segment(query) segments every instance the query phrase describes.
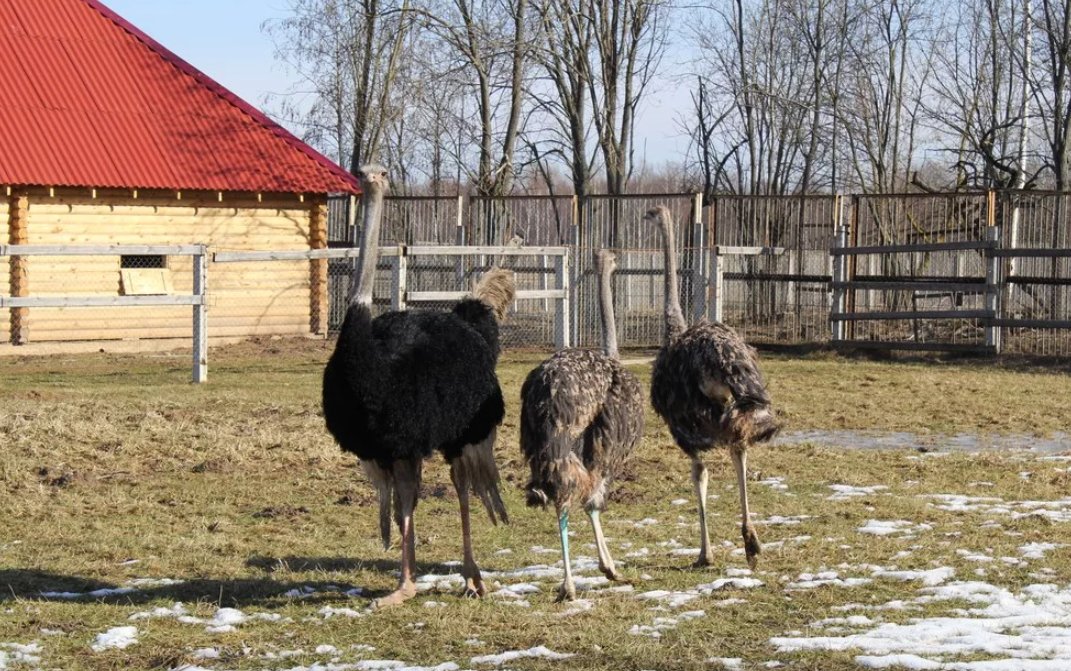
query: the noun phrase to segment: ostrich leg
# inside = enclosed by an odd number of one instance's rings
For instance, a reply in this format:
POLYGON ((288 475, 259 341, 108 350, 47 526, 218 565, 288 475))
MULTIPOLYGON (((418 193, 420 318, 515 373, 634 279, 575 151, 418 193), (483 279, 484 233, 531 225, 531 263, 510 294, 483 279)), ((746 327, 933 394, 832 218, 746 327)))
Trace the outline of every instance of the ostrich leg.
POLYGON ((742 524, 741 528, 748 565, 753 570, 757 567, 757 556, 761 551, 761 545, 751 522, 747 494, 746 469, 747 446, 743 444, 735 444, 730 446, 730 453, 736 473, 738 484, 742 515, 742 524))
POLYGON ((416 566, 415 553, 415 533, 413 521, 420 486, 422 470, 422 461, 418 459, 395 462, 393 466, 395 481, 395 516, 401 535, 402 556, 401 571, 398 588, 388 596, 376 600, 373 605, 377 608, 383 608, 401 604, 416 595, 416 586, 413 580, 416 566))
POLYGON ((698 502, 700 532, 701 536, 701 544, 699 556, 694 564, 697 569, 713 565, 713 553, 711 548, 707 520, 707 498, 709 474, 707 469, 701 458, 697 455, 692 457, 692 478, 698 502))
POLYGON ((484 584, 477 564, 474 558, 471 535, 470 516, 470 483, 468 470, 456 462, 451 464, 451 475, 459 501, 463 541, 463 557, 462 576, 465 580, 465 596, 474 597, 483 597, 486 593, 486 588, 484 584))
POLYGON ((563 559, 564 575, 563 582, 559 589, 556 601, 560 602, 568 600, 574 600, 576 596, 574 583, 572 578, 569 553, 568 532, 568 509, 558 506, 557 510, 563 559))
POLYGON ((600 570, 608 579, 616 581, 623 580, 623 577, 616 570, 614 562, 607 546, 601 525, 599 509, 591 509, 588 513, 596 540, 597 549, 599 557, 599 566, 600 570))

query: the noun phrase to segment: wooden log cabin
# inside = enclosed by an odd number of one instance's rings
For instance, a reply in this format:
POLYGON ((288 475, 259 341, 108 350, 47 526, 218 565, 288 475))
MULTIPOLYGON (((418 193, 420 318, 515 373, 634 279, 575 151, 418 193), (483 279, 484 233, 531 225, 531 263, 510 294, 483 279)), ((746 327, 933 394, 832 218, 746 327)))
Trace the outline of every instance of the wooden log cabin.
MULTIPOLYGON (((207 244, 211 250, 306 250, 326 247, 326 198, 329 193, 357 193, 360 187, 354 177, 95 0, 10 0, 0 4, 0 66, 16 96, 0 97, 0 191, 8 200, 6 235, 0 230, 0 243, 67 246, 207 244)), ((327 327, 327 261, 209 264, 209 339, 272 335, 325 335, 327 327)), ((0 296, 110 296, 149 293, 189 294, 192 290, 192 257, 130 255, 126 256, 8 257, 0 260, 10 277, 0 283, 0 296)), ((10 308, 0 315, 0 350, 18 351, 21 344, 191 338, 190 307, 58 308, 10 308)))

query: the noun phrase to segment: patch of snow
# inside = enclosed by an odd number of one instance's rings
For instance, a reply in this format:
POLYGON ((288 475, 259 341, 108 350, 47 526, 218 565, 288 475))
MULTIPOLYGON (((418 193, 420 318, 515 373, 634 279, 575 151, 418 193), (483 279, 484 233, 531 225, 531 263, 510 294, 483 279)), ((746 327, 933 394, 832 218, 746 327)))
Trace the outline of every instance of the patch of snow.
POLYGON ((907 535, 922 531, 932 530, 932 526, 924 523, 916 524, 903 520, 884 521, 871 519, 867 521, 865 525, 856 530, 860 533, 881 536, 897 535, 898 534, 907 535))
POLYGON ((115 627, 97 635, 91 649, 97 652, 112 649, 123 649, 135 644, 138 642, 137 636, 138 632, 137 628, 133 626, 122 626, 115 627))
POLYGON ((863 486, 856 486, 840 484, 828 485, 835 492, 826 499, 832 501, 844 501, 859 497, 871 496, 881 491, 890 489, 886 485, 863 486))
POLYGON ((562 660, 570 658, 576 655, 569 653, 557 653, 543 646, 537 646, 526 650, 518 651, 509 651, 495 655, 489 655, 474 657, 469 661, 474 664, 489 664, 497 667, 509 662, 522 659, 538 658, 552 660, 562 660))

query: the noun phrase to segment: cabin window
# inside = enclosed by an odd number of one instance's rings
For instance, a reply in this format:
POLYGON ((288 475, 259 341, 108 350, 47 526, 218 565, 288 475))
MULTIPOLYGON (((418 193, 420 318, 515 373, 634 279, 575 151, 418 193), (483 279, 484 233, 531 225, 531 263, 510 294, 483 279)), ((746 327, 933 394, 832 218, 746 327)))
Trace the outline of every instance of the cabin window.
POLYGON ((121 294, 129 296, 146 295, 169 295, 174 293, 171 271, 168 266, 168 257, 164 255, 122 255, 120 266, 120 284, 121 294))
POLYGON ((121 269, 140 269, 144 268, 151 269, 168 269, 167 256, 161 255, 123 255, 121 258, 121 269))

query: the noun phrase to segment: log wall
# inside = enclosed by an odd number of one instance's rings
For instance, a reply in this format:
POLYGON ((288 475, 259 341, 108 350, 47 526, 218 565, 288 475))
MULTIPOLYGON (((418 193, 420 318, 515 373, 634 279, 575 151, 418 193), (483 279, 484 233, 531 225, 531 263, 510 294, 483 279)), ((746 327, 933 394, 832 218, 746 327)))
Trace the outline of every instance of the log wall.
MULTIPOLYGON (((314 212, 319 214, 319 203, 284 194, 275 197, 235 196, 212 194, 155 194, 134 198, 132 194, 62 194, 58 192, 30 195, 24 244, 47 245, 208 244, 211 251, 236 250, 308 250, 311 244, 310 229, 314 212)), ((209 337, 310 334, 314 329, 313 280, 309 262, 209 264, 209 337)), ((193 312, 189 307, 141 307, 137 308, 32 308, 24 313, 22 333, 27 342, 161 338, 190 338, 193 312)), ((27 257, 26 274, 33 296, 66 295, 119 295, 121 256, 107 257, 27 257)), ((192 257, 168 257, 168 265, 176 295, 192 293, 192 257)), ((10 342, 10 331, 0 332, 4 342, 10 342)))

